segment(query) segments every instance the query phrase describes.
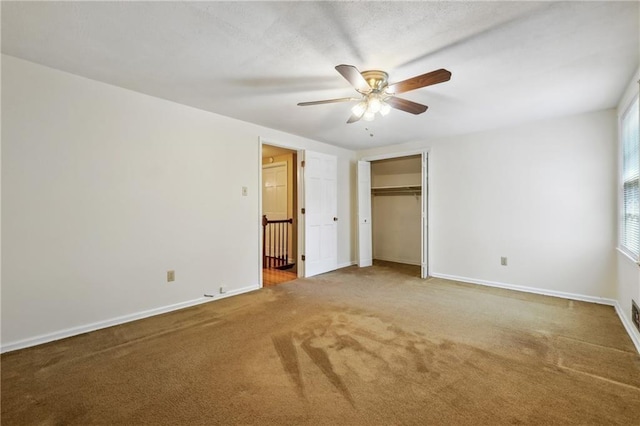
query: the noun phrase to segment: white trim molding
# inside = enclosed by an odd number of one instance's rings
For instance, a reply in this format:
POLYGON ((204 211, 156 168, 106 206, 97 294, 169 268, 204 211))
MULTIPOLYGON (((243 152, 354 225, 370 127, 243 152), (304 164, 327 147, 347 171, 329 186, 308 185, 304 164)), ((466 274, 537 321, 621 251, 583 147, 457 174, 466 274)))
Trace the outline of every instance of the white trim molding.
POLYGON ((638 260, 634 259, 632 255, 630 255, 628 251, 623 248, 619 247, 616 247, 616 250, 627 259, 631 262, 639 266, 640 266, 640 262, 638 260))
POLYGON ((627 319, 623 314, 623 311, 618 302, 613 299, 549 290, 530 287, 511 284, 470 278, 438 273, 433 273, 429 276, 436 278, 440 278, 455 281, 505 289, 536 294, 566 299, 606 305, 614 307, 617 314, 636 349, 640 354, 640 340, 634 331, 633 325, 627 319))
POLYGON ((624 311, 620 305, 616 300, 614 306, 614 307, 626 331, 637 350, 640 354, 640 339, 639 334, 636 330, 635 327, 628 319, 624 314, 624 311))
POLYGON ((601 304, 613 306, 615 305, 616 301, 612 299, 577 294, 537 288, 498 282, 450 275, 437 273, 430 274, 433 277, 446 279, 468 283, 500 288, 549 296, 601 304))
POLYGON ((223 294, 217 294, 213 297, 203 297, 196 299, 127 315, 66 329, 29 338, 9 343, 4 345, 0 349, 0 353, 8 352, 26 348, 62 339, 134 321, 206 303, 259 289, 260 287, 256 285, 242 288, 230 291, 223 294))
POLYGON ((388 153, 364 156, 359 159, 361 161, 374 161, 395 158, 411 156, 416 155, 429 154, 430 148, 423 148, 419 149, 406 151, 390 152, 388 153))

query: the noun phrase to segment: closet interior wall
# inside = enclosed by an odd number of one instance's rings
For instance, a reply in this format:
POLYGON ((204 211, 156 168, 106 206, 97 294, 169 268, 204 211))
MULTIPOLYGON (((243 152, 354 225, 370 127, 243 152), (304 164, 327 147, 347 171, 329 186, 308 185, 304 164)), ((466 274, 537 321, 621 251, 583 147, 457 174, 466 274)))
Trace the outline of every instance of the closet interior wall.
POLYGON ((415 265, 421 265, 421 193, 422 171, 420 154, 412 156, 373 161, 371 163, 372 209, 372 231, 373 259, 382 260, 415 265))

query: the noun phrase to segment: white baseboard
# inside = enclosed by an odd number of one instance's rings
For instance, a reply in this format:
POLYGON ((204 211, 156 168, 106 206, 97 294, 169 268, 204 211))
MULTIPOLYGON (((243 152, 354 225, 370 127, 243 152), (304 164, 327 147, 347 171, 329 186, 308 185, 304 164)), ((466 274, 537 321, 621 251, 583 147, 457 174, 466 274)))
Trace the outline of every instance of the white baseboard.
POLYGON ((5 344, 0 349, 0 353, 4 353, 42 344, 117 325, 141 319, 202 304, 259 289, 258 285, 246 287, 229 291, 223 294, 217 294, 213 297, 204 297, 148 310, 88 324, 41 335, 5 344))
POLYGON ((619 318, 637 350, 640 354, 640 340, 636 334, 630 321, 623 315, 623 311, 620 306, 617 300, 613 299, 570 293, 556 291, 516 285, 470 278, 437 273, 430 273, 432 277, 445 279, 462 282, 506 289, 549 296, 579 301, 608 305, 614 307, 619 318))
MULTIPOLYGON (((125 323, 206 303, 259 289, 257 285, 229 291, 223 294, 217 294, 213 297, 204 297, 136 313, 122 316, 107 320, 88 324, 13 342, 3 345, 0 349, 0 353, 8 352, 50 342, 125 323)), ((634 330, 634 326, 623 314, 623 310, 616 300, 563 292, 541 289, 504 283, 489 281, 436 273, 430 273, 432 277, 513 290, 568 299, 609 305, 614 307, 624 327, 636 348, 640 354, 640 339, 634 330)), ((338 269, 358 264, 354 260, 338 265, 338 269)))
POLYGON ((431 273, 430 276, 440 278, 469 283, 518 291, 543 295, 593 303, 615 306, 616 300, 612 299, 577 294, 537 288, 497 282, 470 278, 437 273, 431 273))
POLYGON ((640 354, 640 339, 638 331, 636 331, 635 327, 631 321, 624 315, 624 311, 616 300, 615 307, 616 311, 624 327, 636 348, 640 354))

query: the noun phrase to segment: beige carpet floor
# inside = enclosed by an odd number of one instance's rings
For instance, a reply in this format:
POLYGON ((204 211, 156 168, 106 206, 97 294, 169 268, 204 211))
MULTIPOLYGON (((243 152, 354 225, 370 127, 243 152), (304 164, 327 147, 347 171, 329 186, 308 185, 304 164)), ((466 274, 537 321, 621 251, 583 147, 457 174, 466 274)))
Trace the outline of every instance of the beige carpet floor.
POLYGON ((417 269, 382 263, 367 269, 350 268, 75 337, 2 355, 1 425, 249 425, 393 425, 601 424, 640 425, 640 358, 612 307, 465 284, 439 279, 419 280, 417 269))

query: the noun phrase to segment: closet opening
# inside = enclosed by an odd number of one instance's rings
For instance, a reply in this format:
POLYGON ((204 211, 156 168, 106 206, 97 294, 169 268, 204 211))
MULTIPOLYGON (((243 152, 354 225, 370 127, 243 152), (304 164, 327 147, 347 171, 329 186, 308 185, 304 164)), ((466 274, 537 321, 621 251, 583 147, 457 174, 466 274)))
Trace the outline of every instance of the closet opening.
POLYGON ((365 158, 358 162, 358 263, 362 268, 375 263, 381 265, 388 263, 395 268, 400 267, 412 275, 416 274, 425 279, 428 275, 428 152, 415 152, 411 153, 365 158))
POLYGON ((421 263, 422 165, 421 155, 371 161, 372 250, 374 262, 390 262, 406 265, 414 265, 419 276, 421 263))

